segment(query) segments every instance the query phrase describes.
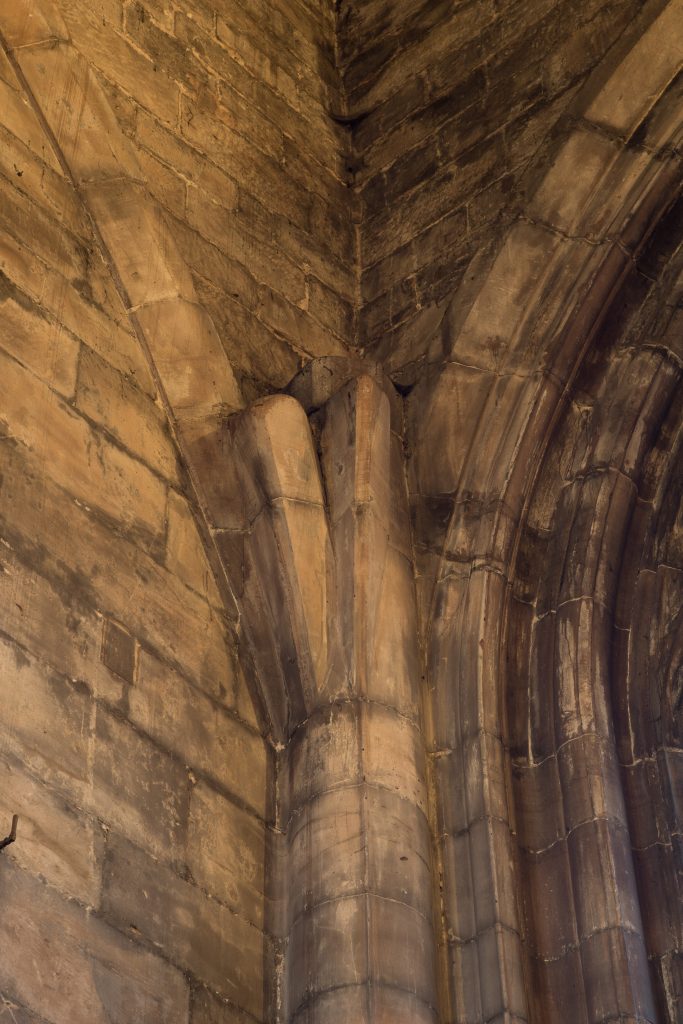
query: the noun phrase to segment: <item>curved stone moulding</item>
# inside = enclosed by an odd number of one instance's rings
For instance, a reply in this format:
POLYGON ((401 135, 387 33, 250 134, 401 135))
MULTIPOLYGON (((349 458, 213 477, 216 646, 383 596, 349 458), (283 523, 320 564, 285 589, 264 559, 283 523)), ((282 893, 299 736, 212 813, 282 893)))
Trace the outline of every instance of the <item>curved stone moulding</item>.
POLYGON ((513 757, 514 788, 522 855, 531 883, 527 892, 528 945, 538 992, 566 992, 563 1009, 548 995, 537 1011, 556 1015, 569 1011, 573 1019, 602 1020, 618 1012, 653 1022, 657 1017, 648 968, 648 955, 631 848, 632 842, 615 737, 613 699, 623 685, 612 664, 612 627, 622 553, 637 502, 647 500, 647 483, 644 472, 662 423, 676 408, 681 381, 680 367, 653 348, 604 354, 604 372, 586 380, 573 409, 552 439, 526 519, 524 543, 514 581, 515 602, 509 618, 509 740, 513 757), (554 892, 574 912, 553 920, 543 893, 554 892), (580 962, 602 964, 605 984, 595 984, 580 962))
MULTIPOLYGON (((523 943, 525 928, 518 896, 522 892, 506 726, 508 600, 525 512, 547 445, 564 412, 576 375, 636 257, 681 190, 680 113, 675 80, 683 62, 683 3, 670 2, 595 90, 574 121, 520 218, 513 224, 489 266, 480 266, 471 283, 456 293, 428 355, 428 364, 407 400, 407 428, 412 450, 408 470, 431 704, 431 760, 436 793, 439 872, 443 875, 442 911, 446 928, 441 960, 443 976, 448 979, 445 1020, 486 1020, 505 1013, 515 1020, 563 1021, 563 1008, 546 1001, 541 1012, 528 1006, 528 965, 523 943)), ((586 968, 598 987, 613 990, 611 966, 596 955, 586 968)), ((643 978, 642 927, 635 986, 652 1005, 647 977, 643 978)))
POLYGON ((381 1005, 391 1005, 393 1022, 434 1021, 437 1010, 429 822, 424 741, 420 713, 420 667, 412 555, 400 436, 392 427, 392 386, 364 373, 340 385, 339 360, 310 365, 292 389, 310 403, 312 422, 296 398, 282 394, 257 402, 228 422, 232 460, 230 526, 219 533, 219 544, 242 608, 244 629, 260 676, 270 681, 266 697, 280 746, 278 826, 285 835, 286 906, 282 933, 287 947, 283 1019, 383 1020, 381 1005))

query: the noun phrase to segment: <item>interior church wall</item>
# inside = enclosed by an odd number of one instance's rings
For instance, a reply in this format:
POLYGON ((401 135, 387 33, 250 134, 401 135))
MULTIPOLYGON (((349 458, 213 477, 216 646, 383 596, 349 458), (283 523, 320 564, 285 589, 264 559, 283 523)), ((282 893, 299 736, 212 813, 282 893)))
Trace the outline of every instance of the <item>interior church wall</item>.
MULTIPOLYGON (((63 1024, 262 1020, 269 945, 264 936, 264 892, 269 758, 236 655, 233 624, 227 619, 198 534, 187 481, 150 368, 101 251, 95 231, 9 58, 0 57, 0 306, 0 434, 0 586, 2 590, 0 757, 0 839, 9 830, 12 814, 19 814, 17 841, 1 854, 0 1017, 15 1021, 63 1024)), ((125 69, 112 27, 104 29, 99 45, 125 69)), ((166 180, 159 170, 150 176, 160 188, 166 180)))
POLYGON ((568 1004, 581 1024, 675 1021, 681 1004, 681 925, 675 901, 680 835, 679 691, 681 558, 677 544, 681 418, 678 262, 666 277, 651 232, 680 250, 680 55, 676 41, 683 0, 409 2, 289 0, 10 0, 0 8, 0 577, 5 596, 0 624, 0 840, 18 812, 18 840, 0 853, 0 1016, 25 1024, 477 1024, 563 1021, 568 1004), (646 546, 636 520, 622 555, 629 503, 614 501, 615 525, 592 495, 608 446, 609 472, 650 505, 646 546), (609 811, 572 819, 573 776, 598 794, 618 774, 609 811), (600 708, 605 757, 590 759, 592 735, 564 698, 600 708), (532 831, 538 806, 553 805, 560 840, 550 856, 532 831), (547 471, 554 512, 540 544, 532 531, 547 471), (556 698, 559 727, 543 726, 527 751, 537 713, 556 698), (546 608, 524 590, 554 582, 564 591, 546 608), (621 610, 615 633, 593 627, 610 601, 621 610), (646 723, 633 761, 626 726, 634 713, 646 723), (655 283, 656 315, 642 320, 643 282, 655 283), (575 631, 565 600, 596 608, 575 631), (577 752, 569 784, 561 779, 568 736, 577 752), (557 644, 540 645, 545 620, 561 623, 557 644), (562 505, 571 487, 581 496, 580 515, 562 505), (611 928, 609 955, 592 954, 611 928), (653 573, 679 588, 653 590, 653 573), (607 560, 609 595, 596 586, 607 560), (644 438, 637 474, 628 460, 644 438))

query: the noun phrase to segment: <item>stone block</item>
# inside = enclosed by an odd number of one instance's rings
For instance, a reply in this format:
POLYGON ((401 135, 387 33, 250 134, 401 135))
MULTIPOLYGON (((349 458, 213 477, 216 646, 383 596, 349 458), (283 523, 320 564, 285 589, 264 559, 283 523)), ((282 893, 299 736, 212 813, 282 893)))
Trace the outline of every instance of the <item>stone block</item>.
POLYGON ((180 296, 190 301, 194 300, 194 290, 190 274, 177 249, 161 208, 151 200, 143 187, 125 178, 84 185, 84 193, 120 276, 132 307, 180 296), (133 238, 137 244, 131 244, 133 238))
POLYGON ((654 1021, 656 1017, 646 955, 641 936, 616 928, 598 932, 583 942, 581 946, 581 955, 589 1024, 598 1024, 611 1016, 617 1018, 654 1021))
POLYGON ((308 283, 308 312, 317 320, 345 342, 350 338, 353 326, 353 320, 354 310, 351 302, 341 297, 336 291, 314 278, 309 278, 308 283))
POLYGON ((194 301, 194 290, 189 281, 189 273, 173 245, 170 269, 160 268, 158 294, 154 281, 150 281, 149 304, 137 311, 136 316, 143 329, 163 387, 174 415, 182 422, 202 424, 202 413, 226 415, 242 405, 237 383, 209 314, 194 301), (162 294, 167 284, 169 293, 162 294))
POLYGON ((300 195, 300 185, 283 173, 279 165, 257 151, 249 141, 206 111, 198 109, 188 104, 185 108, 181 128, 182 136, 189 144, 210 155, 210 160, 253 195, 257 196, 268 196, 268 204, 273 213, 292 217, 303 230, 309 227, 308 220, 311 200, 300 195))
POLYGON ((42 380, 52 389, 67 398, 72 396, 75 389, 79 344, 60 324, 49 317, 38 306, 34 306, 27 300, 22 302, 20 294, 13 295, 8 287, 0 293, 3 323, 2 349, 42 380))
POLYGON ((189 782, 183 766, 122 720, 101 708, 97 708, 93 757, 93 787, 86 799, 86 806, 109 826, 117 829, 163 860, 174 861, 182 855, 187 823, 187 809, 189 782))
POLYGON ((565 836, 565 828, 559 772, 556 757, 549 757, 540 763, 517 765, 513 768, 513 782, 515 793, 516 818, 521 845, 530 852, 539 853, 565 836))
POLYGON ((665 957, 668 952, 678 948, 683 930, 679 905, 670 895, 677 891, 677 875, 676 854, 673 848, 663 843, 655 843, 645 849, 634 851, 634 864, 643 913, 643 933, 649 957, 665 957))
POLYGON ((436 989, 434 943, 431 923, 415 910, 402 904, 370 895, 368 899, 370 976, 374 985, 410 992, 421 1002, 429 1006, 436 1006, 436 989))
POLYGON ((102 18, 95 7, 84 7, 80 3, 68 2, 61 9, 75 47, 81 53, 109 80, 113 82, 127 94, 136 98, 144 108, 156 116, 164 123, 173 125, 177 123, 179 107, 179 86, 165 76, 158 74, 151 59, 133 47, 127 39, 103 25, 102 18))
POLYGON ((644 848, 659 842, 665 842, 669 826, 667 820, 667 800, 662 791, 667 789, 667 782, 660 779, 660 772, 656 762, 644 759, 632 764, 622 766, 623 792, 625 802, 629 809, 629 819, 634 848, 644 848))
POLYGON ((622 826, 599 820, 579 825, 567 838, 574 887, 579 938, 584 939, 598 932, 616 928, 622 928, 639 935, 643 929, 638 901, 632 856, 628 834, 622 826))
POLYGON ((471 862, 469 837, 466 832, 456 836, 446 836, 441 841, 441 854, 444 885, 445 924, 449 941, 464 943, 471 942, 476 936, 473 867, 471 862))
POLYGON ((73 286, 58 274, 48 273, 45 264, 37 257, 14 241, 7 233, 0 240, 0 266, 8 277, 28 296, 65 328, 66 332, 81 340, 115 367, 130 375, 146 393, 154 395, 155 391, 147 363, 137 339, 130 331, 130 327, 113 318, 112 311, 99 308, 92 302, 85 300, 73 286))
POLYGON ((137 158, 151 194, 156 201, 166 210, 177 217, 184 217, 187 205, 188 186, 186 180, 145 149, 140 147, 137 151, 137 158))
POLYGON ((433 898, 431 875, 432 856, 430 831, 425 815, 417 806, 388 791, 367 786, 363 794, 365 826, 365 839, 368 860, 367 877, 368 891, 382 899, 404 904, 419 913, 427 922, 431 922, 433 898))
POLYGON ((494 371, 501 363, 505 349, 522 326, 526 315, 533 307, 536 297, 560 244, 557 237, 541 228, 529 225, 519 225, 510 232, 491 269, 479 297, 475 300, 459 334, 453 340, 451 357, 457 361, 494 371), (492 302, 489 295, 500 295, 500 301, 492 302))
POLYGON ((268 844, 269 834, 264 822, 239 807, 204 782, 199 782, 191 789, 187 839, 187 865, 192 877, 198 885, 263 930, 265 926, 266 904, 266 871, 269 866, 268 844))
POLYGON ((455 749, 464 739, 475 737, 482 729, 494 737, 499 730, 496 695, 496 657, 483 658, 482 650, 497 651, 498 624, 501 620, 505 584, 499 573, 485 570, 470 573, 469 567, 458 572, 457 562, 437 584, 434 597, 434 623, 428 655, 430 664, 439 666, 434 672, 435 686, 435 742, 440 748, 455 749), (465 685, 459 689, 450 683, 455 677, 464 679, 465 685))
POLYGON ((110 433, 130 452, 139 457, 154 471, 177 485, 179 477, 179 454, 170 435, 165 414, 154 402, 91 350, 84 348, 79 362, 76 407, 110 433))
POLYGON ((138 685, 128 695, 128 712, 132 722, 151 736, 163 747, 250 805, 262 816, 266 811, 268 760, 265 746, 260 736, 226 711, 224 705, 232 705, 234 697, 232 689, 224 692, 222 703, 204 694, 182 676, 145 650, 140 652, 138 685))
MULTIPOLYGON (((63 43, 55 47, 37 50, 23 50, 17 55, 21 68, 41 106, 41 111, 54 132, 58 144, 70 171, 78 183, 125 176, 142 181, 142 173, 132 145, 119 126, 109 100, 94 74, 87 59, 71 45, 63 43)), ((114 39, 118 38, 112 33, 107 33, 114 39)))
POLYGON ((124 627, 112 620, 105 619, 103 626, 103 633, 101 655, 103 663, 115 674, 127 683, 134 684, 137 666, 137 647, 135 639, 124 627))
POLYGON ((369 784, 385 788, 398 794, 426 813, 427 807, 426 776, 426 761, 422 734, 415 725, 389 708, 377 704, 367 703, 360 708, 361 722, 360 728, 361 756, 364 776, 369 784))
POLYGON ((177 39, 172 31, 168 32, 160 29, 154 20, 148 17, 148 11, 139 3, 134 3, 125 10, 124 17, 125 34, 137 48, 146 54, 154 63, 155 68, 171 80, 177 82, 191 94, 196 94, 208 85, 208 77, 206 70, 184 44, 181 40, 177 39))
POLYGON ((477 940, 479 961, 481 1003, 484 1020, 494 1020, 499 1013, 503 1021, 508 1014, 512 1018, 528 1019, 527 1003, 523 975, 521 940, 516 933, 497 927, 482 934, 477 940))
POLYGON ((138 934, 154 945, 183 970, 189 970, 200 980, 258 1019, 262 1019, 263 1003, 264 937, 259 930, 215 900, 209 899, 198 887, 187 882, 128 842, 112 834, 109 840, 104 870, 102 911, 129 934, 138 934))
MULTIPOLYGON (((17 137, 10 129, 21 130, 22 124, 12 124, 9 115, 0 127, 0 138, 2 145, 0 152, 0 172, 5 179, 12 181, 18 191, 42 208, 45 213, 58 219, 63 223, 65 229, 87 244, 92 239, 92 229, 77 192, 61 172, 46 163, 41 154, 35 153, 29 146, 30 132, 26 132, 26 139, 17 137)), ((4 85, 0 79, 0 95, 4 85)), ((11 95, 16 99, 16 93, 11 95)))
POLYGON ((467 832, 451 837, 445 837, 442 841, 444 864, 445 898, 451 936, 465 942, 499 922, 511 929, 518 927, 513 863, 509 830, 505 824, 492 819, 481 819, 471 824, 467 832))
POLYGON ((19 758, 29 772, 78 800, 90 780, 93 701, 90 693, 83 684, 75 683, 50 671, 18 646, 0 639, 0 662, 4 668, 0 676, 4 711, 1 724, 4 751, 19 758))
POLYGON ((532 1006, 536 1005, 548 1014, 554 1014, 560 1021, 566 1015, 571 1014, 570 1018, 574 1024, 587 1024, 588 1019, 581 968, 581 958, 578 950, 572 950, 559 959, 547 961, 536 959, 531 961, 531 973, 533 988, 531 999, 532 1006))
MULTIPOLYGON (((610 172, 619 158, 621 150, 618 144, 595 131, 577 130, 568 137, 554 158, 551 167, 530 201, 530 215, 559 230, 569 233, 587 235, 597 240, 610 227, 610 218, 619 210, 629 186, 633 184, 633 171, 626 173, 620 161, 619 187, 614 190, 610 177, 610 172)), ((636 167, 643 168, 643 155, 630 155, 629 163, 636 162, 636 167)))
POLYGON ((192 513, 190 500, 175 491, 169 491, 167 515, 168 522, 166 550, 166 566, 186 584, 216 607, 220 607, 221 600, 213 573, 208 561, 204 545, 195 516, 192 513))
POLYGON ((127 684, 108 670, 101 661, 102 621, 96 612, 84 602, 76 584, 69 585, 60 580, 50 582, 37 571, 35 560, 29 556, 25 565, 7 548, 0 559, 0 594, 6 610, 3 623, 4 633, 22 648, 38 658, 42 664, 61 676, 86 683, 95 696, 114 704, 122 700, 127 684))
POLYGON ((5 426, 4 433, 34 451, 56 483, 86 504, 95 506, 109 516, 153 537, 164 529, 166 495, 164 486, 153 474, 108 441, 45 386, 7 357, 0 357, 0 388, 5 426))
POLYGON ((468 1024, 473 1020, 482 1020, 481 999, 479 972, 479 955, 476 941, 460 942, 449 942, 448 958, 449 981, 452 995, 454 1019, 457 1024, 468 1024))
POLYGON ((532 955, 548 960, 557 960, 566 956, 570 949, 576 947, 579 938, 575 914, 573 885, 569 855, 566 841, 561 839, 540 853, 524 853, 522 872, 524 877, 527 912, 530 919, 529 942, 532 955))
POLYGON ((62 170, 45 133, 28 101, 21 93, 14 71, 3 53, 0 59, 0 96, 2 100, 3 118, 3 127, 11 134, 11 138, 20 140, 26 150, 38 160, 40 164, 49 168, 57 175, 62 175, 62 170))
POLYGON ((87 247, 79 237, 66 230, 59 220, 59 215, 32 202, 12 185, 0 178, 0 221, 3 227, 3 233, 9 234, 17 243, 36 255, 49 267, 51 272, 63 275, 73 281, 81 282, 90 279, 92 284, 98 268, 89 269, 87 247))
POLYGON ((409 423, 415 417, 420 416, 420 427, 418 447, 415 453, 417 472, 416 486, 422 494, 442 494, 455 492, 471 448, 473 426, 479 422, 492 382, 491 373, 471 366, 463 366, 452 362, 447 364, 429 398, 429 404, 426 411, 418 394, 414 402, 410 396, 407 402, 409 423), (437 460, 432 455, 437 449, 441 454, 437 460))
POLYGON ((609 626, 603 606, 591 600, 578 600, 563 604, 556 615, 555 680, 554 679, 556 714, 555 732, 558 745, 585 733, 596 733, 604 738, 609 735, 608 679, 608 659, 609 653, 608 632, 609 626))
POLYGON ((564 817, 567 830, 594 819, 603 818, 626 827, 627 821, 619 769, 610 739, 603 739, 594 734, 585 734, 565 743, 558 751, 558 764, 564 799, 564 817))
POLYGON ((215 246, 231 260, 246 268, 255 281, 260 284, 271 284, 291 302, 301 306, 306 301, 307 291, 306 275, 280 246, 273 245, 271 239, 255 239, 249 229, 249 221, 233 209, 227 207, 225 198, 221 196, 218 203, 195 188, 188 190, 187 223, 215 246))
POLYGON ((667 5, 637 42, 628 52, 589 105, 585 113, 587 118, 626 137, 630 137, 674 77, 681 65, 680 49, 678 42, 683 22, 683 8, 679 1, 667 5))
POLYGON ((68 38, 68 31, 56 5, 52 2, 44 3, 38 8, 28 0, 19 0, 7 14, 3 21, 3 29, 7 43, 12 48, 19 48, 51 43, 68 38))
POLYGON ((289 746, 287 772, 283 782, 283 799, 290 815, 316 796, 329 791, 348 787, 361 779, 361 756, 359 732, 359 707, 354 703, 341 703, 317 711, 293 736, 289 746))
POLYGON ((186 1024, 188 1008, 187 984, 182 974, 159 956, 141 947, 73 901, 61 897, 57 891, 33 878, 8 861, 3 860, 0 883, 6 941, 0 969, 0 989, 6 998, 24 1004, 40 1018, 58 1024, 129 1024, 131 1017, 141 1024, 186 1024), (40 906, 40 915, 33 913, 40 906))
POLYGON ((13 813, 20 815, 16 842, 3 852, 3 860, 8 857, 26 872, 43 879, 61 893, 89 907, 96 906, 99 900, 101 863, 104 837, 98 822, 83 814, 61 796, 26 771, 20 760, 8 755, 0 758, 0 832, 7 834, 13 813))
POLYGON ((190 1017, 190 1024, 250 1024, 254 1020, 229 1001, 216 995, 204 987, 195 987, 191 994, 190 1017))
POLYGON ((0 521, 5 539, 28 564, 39 566, 42 575, 60 591, 65 579, 74 597, 120 621, 144 644, 161 654, 165 661, 185 672, 201 688, 225 700, 233 675, 231 645, 225 623, 196 595, 129 539, 113 532, 98 519, 74 503, 65 504, 62 492, 46 476, 42 465, 26 450, 16 450, 5 444, 0 451, 5 501, 0 507, 0 521), (48 534, 52 542, 49 551, 35 545, 35 538, 48 534), (131 600, 131 586, 139 588, 139 599, 131 600), (12 513, 15 507, 22 507, 21 521, 12 513))
POLYGON ((326 902, 304 913, 295 924, 290 935, 288 954, 290 964, 289 985, 289 1011, 292 1016, 306 998, 329 990, 361 983, 368 979, 368 944, 366 930, 367 896, 355 896, 326 902))

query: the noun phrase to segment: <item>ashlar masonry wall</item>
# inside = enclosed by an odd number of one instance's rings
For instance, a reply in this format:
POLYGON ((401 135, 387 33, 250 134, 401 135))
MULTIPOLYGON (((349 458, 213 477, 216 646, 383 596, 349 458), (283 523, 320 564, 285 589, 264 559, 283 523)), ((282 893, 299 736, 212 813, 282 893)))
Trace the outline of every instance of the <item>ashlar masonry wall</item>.
MULTIPOLYGON (((0 55, 0 306, 0 583, 3 611, 0 638, 0 833, 19 814, 18 840, 0 855, 0 1013, 15 1021, 57 1024, 176 1024, 264 1020, 271 949, 264 922, 270 761, 239 663, 232 624, 222 605, 198 536, 192 494, 146 360, 84 208, 10 58, 0 55)), ((149 79, 140 71, 139 93, 160 113, 166 86, 156 96, 147 85, 164 80, 138 52, 126 63, 129 44, 105 26, 98 50, 122 72, 149 67, 149 79)), ((186 236, 211 253, 212 245, 186 224, 186 236)), ((159 188, 170 178, 150 169, 150 180, 159 188)))
MULTIPOLYGON (((367 3, 342 0, 339 17, 340 59, 352 139, 359 237, 360 310, 357 342, 395 372, 421 358, 427 343, 443 316, 444 306, 465 274, 474 253, 499 240, 504 227, 522 207, 526 171, 553 142, 551 131, 592 69, 635 20, 643 4, 638 0, 564 0, 560 3, 483 0, 454 4, 445 0, 371 0, 367 3)), ((409 368, 403 375, 406 382, 416 376, 409 368)))
POLYGON ((309 0, 212 3, 208 0, 98 0, 93 4, 60 0, 59 7, 77 49, 86 56, 104 83, 121 125, 134 142, 153 194, 169 216, 174 239, 191 270, 199 298, 211 314, 247 400, 286 384, 309 356, 342 352, 352 330, 353 242, 346 166, 347 132, 328 115, 338 106, 338 78, 334 62, 334 19, 329 4, 309 0))

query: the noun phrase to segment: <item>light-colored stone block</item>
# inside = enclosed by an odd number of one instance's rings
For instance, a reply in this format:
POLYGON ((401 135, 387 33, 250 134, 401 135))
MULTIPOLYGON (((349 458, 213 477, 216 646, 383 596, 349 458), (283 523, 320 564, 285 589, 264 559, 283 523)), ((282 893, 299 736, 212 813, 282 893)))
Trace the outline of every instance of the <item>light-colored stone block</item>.
POLYGON ((56 5, 52 0, 16 0, 3 13, 3 31, 8 44, 13 48, 27 47, 68 38, 68 31, 56 5))
POLYGON ((220 606, 221 600, 213 573, 207 559, 206 552, 195 517, 192 515, 187 498, 172 489, 169 493, 167 516, 168 521, 166 549, 166 564, 169 570, 178 576, 187 586, 191 587, 216 606, 220 606))
MULTIPOLYGON (((261 737, 230 714, 218 703, 193 687, 179 674, 143 650, 140 654, 137 685, 128 695, 131 721, 155 739, 159 744, 254 808, 259 815, 266 816, 268 762, 266 748, 261 737)), ((225 688, 223 699, 228 706, 233 702, 232 680, 227 678, 220 681, 225 688)))
MULTIPOLYGON (((179 265, 179 289, 175 296, 159 296, 163 301, 153 301, 137 311, 136 315, 143 329, 154 362, 173 411, 182 423, 197 424, 197 431, 201 428, 201 413, 217 413, 224 416, 240 408, 242 404, 238 386, 228 360, 209 314, 193 301, 194 291, 189 284, 186 271, 179 265)), ((208 416, 207 423, 211 424, 212 417, 208 416)))
POLYGON ((132 145, 121 130, 108 100, 85 57, 70 44, 61 43, 53 47, 20 51, 17 55, 22 70, 41 108, 42 113, 54 133, 57 143, 70 172, 78 183, 125 176, 138 180, 142 180, 142 173, 132 145))
POLYGON ((0 346, 41 379, 51 388, 68 398, 74 394, 80 345, 59 323, 49 318, 37 307, 32 310, 8 294, 1 304, 2 330, 0 337, 0 346))
POLYGON ((266 922, 266 903, 268 856, 268 832, 264 823, 236 805, 205 783, 199 782, 192 788, 188 823, 187 862, 191 875, 196 883, 263 930, 266 922))
POLYGON ((0 873, 0 890, 5 926, 5 946, 0 965, 0 992, 30 1008, 42 1019, 59 1024, 129 1024, 131 1016, 141 1024, 185 1024, 187 1019, 188 995, 187 983, 181 972, 170 966, 163 958, 131 941, 74 902, 63 898, 54 890, 7 862, 0 873), (32 912, 37 905, 42 909, 39 916, 32 912))
POLYGON ((192 301, 195 297, 191 276, 177 249, 163 211, 149 196, 145 188, 129 180, 119 179, 83 185, 83 190, 88 204, 111 255, 132 307, 179 297, 192 301))
POLYGON ((5 435, 14 439, 33 451, 56 482, 69 493, 86 504, 94 506, 130 527, 141 529, 152 536, 160 534, 164 528, 166 489, 157 477, 93 430, 85 420, 79 416, 43 384, 7 357, 0 357, 0 394, 5 435))
POLYGON ((0 831, 7 831, 13 814, 19 814, 18 839, 3 855, 12 859, 25 871, 43 878, 67 897, 73 898, 90 907, 96 906, 99 900, 101 859, 104 839, 99 823, 84 815, 26 771, 17 759, 0 756, 0 831))
POLYGON ((165 413, 151 398, 129 383, 127 379, 93 352, 84 347, 78 365, 78 382, 75 400, 76 407, 86 416, 100 425, 113 436, 131 453, 139 457, 151 469, 176 485, 179 481, 179 453, 170 435, 165 413))
POLYGON ((627 137, 632 134, 674 77, 683 62, 681 39, 683 32, 683 5, 680 0, 670 0, 659 15, 623 59, 586 111, 586 117, 627 137))

